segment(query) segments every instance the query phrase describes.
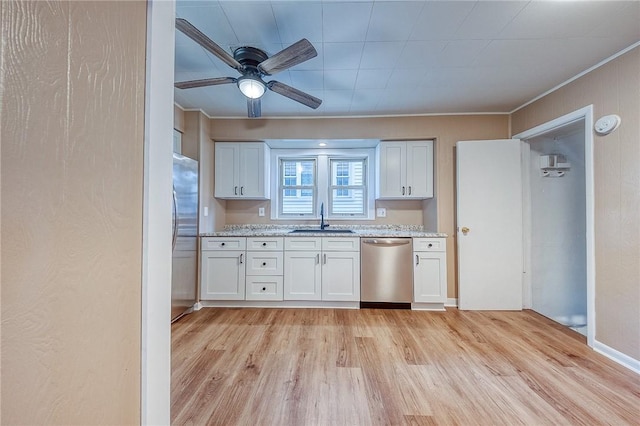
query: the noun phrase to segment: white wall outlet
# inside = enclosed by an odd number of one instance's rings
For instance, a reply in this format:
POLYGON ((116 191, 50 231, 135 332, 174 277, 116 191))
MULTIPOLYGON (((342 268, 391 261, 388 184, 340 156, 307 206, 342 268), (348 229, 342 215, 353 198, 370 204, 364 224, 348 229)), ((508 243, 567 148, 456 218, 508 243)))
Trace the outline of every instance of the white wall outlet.
POLYGON ((377 217, 386 217, 386 208, 377 208, 376 213, 377 217))
POLYGON ((208 215, 209 211, 208 206, 204 206, 203 216, 204 215, 206 218, 208 215))
POLYGON ((262 217, 265 216, 265 209, 264 207, 260 207, 258 210, 258 216, 262 217))

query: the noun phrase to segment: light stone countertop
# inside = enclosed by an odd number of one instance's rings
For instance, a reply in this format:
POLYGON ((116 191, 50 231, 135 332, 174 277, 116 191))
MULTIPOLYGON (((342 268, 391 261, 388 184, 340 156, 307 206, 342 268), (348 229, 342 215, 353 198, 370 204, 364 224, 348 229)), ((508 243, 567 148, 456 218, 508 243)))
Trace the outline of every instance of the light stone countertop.
POLYGON ((226 225, 223 231, 208 233, 200 233, 200 237, 261 237, 286 236, 290 237, 307 236, 334 236, 353 237, 387 237, 389 238, 396 237, 440 238, 445 238, 448 234, 433 232, 425 232, 422 226, 418 225, 332 225, 322 232, 318 232, 290 233, 296 229, 319 229, 319 225, 282 225, 260 224, 248 224, 246 225, 226 225), (329 232, 333 229, 337 230, 344 229, 350 229, 354 233, 329 232))

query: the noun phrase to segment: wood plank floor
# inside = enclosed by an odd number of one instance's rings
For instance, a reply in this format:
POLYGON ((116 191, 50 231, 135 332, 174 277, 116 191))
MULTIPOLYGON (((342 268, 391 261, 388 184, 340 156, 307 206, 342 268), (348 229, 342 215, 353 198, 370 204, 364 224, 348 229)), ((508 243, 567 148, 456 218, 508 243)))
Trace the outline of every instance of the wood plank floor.
POLYGON ((640 377, 589 349, 582 336, 530 311, 516 312, 472 312, 453 309, 443 312, 396 310, 270 309, 236 309, 206 308, 180 320, 172 325, 172 424, 177 425, 424 425, 438 424, 481 425, 607 424, 614 425, 640 425, 640 377))

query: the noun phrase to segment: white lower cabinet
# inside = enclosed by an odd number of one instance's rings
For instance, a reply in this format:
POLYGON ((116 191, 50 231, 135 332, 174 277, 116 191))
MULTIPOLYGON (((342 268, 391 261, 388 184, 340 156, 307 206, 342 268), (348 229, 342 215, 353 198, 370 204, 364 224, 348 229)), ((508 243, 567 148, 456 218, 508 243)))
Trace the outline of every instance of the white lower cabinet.
POLYGON ((279 301, 283 300, 283 261, 284 257, 283 252, 283 238, 279 237, 264 238, 258 237, 249 237, 247 241, 246 282, 246 300, 260 300, 279 301))
POLYGON ((203 250, 201 256, 201 284, 200 299, 205 300, 244 300, 245 296, 245 251, 227 250, 203 250))
POLYGON ((444 305, 447 299, 447 278, 446 255, 446 238, 413 238, 413 244, 414 250, 413 254, 414 272, 414 302, 419 303, 436 303, 444 305))
POLYGON ((360 301, 360 252, 323 252, 322 279, 322 300, 331 301, 360 301))
POLYGON ((284 260, 285 269, 284 272, 284 300, 321 300, 322 296, 321 289, 321 278, 320 251, 285 251, 284 260))
POLYGON ((290 237, 285 239, 284 278, 284 300, 311 301, 315 300, 332 301, 360 301, 360 265, 359 238, 347 237, 290 237))

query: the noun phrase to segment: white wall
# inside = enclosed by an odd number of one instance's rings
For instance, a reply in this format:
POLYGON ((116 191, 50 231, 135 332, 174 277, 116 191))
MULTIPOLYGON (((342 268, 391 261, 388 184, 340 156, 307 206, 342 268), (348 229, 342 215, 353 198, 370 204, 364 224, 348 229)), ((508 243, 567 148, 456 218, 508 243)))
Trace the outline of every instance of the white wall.
POLYGON ((541 137, 530 140, 531 151, 530 162, 531 212, 531 268, 532 308, 543 315, 565 324, 586 323, 587 304, 586 265, 585 168, 584 129, 567 135, 553 138, 541 137), (564 154, 572 167, 562 177, 542 177, 539 165, 540 154, 564 154))

